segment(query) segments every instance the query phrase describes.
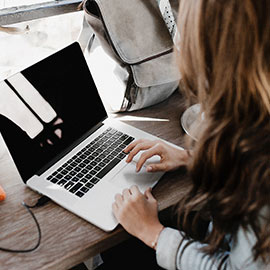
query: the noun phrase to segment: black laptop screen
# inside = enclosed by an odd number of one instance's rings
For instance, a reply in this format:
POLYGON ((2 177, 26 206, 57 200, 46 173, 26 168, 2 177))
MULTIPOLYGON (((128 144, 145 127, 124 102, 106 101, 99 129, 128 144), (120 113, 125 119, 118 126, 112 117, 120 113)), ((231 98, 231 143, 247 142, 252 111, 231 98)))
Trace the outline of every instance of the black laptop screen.
POLYGON ((108 115, 106 113, 81 50, 78 43, 74 43, 69 46, 0 83, 0 131, 16 165, 20 174, 25 182, 76 141, 81 138, 108 115))

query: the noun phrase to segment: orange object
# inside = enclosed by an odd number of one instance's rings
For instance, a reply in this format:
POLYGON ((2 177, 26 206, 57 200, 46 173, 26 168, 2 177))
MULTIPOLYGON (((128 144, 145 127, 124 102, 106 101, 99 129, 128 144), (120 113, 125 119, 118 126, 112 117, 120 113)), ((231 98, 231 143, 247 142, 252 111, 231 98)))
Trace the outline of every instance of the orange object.
POLYGON ((0 185, 0 201, 1 201, 5 200, 6 196, 6 194, 2 187, 0 185))

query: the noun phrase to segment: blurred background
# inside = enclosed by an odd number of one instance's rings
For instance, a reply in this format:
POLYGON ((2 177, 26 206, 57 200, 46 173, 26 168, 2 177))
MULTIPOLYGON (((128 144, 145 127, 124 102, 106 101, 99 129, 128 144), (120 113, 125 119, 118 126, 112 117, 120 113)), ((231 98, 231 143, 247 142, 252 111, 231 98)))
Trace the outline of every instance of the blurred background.
POLYGON ((79 34, 83 18, 83 11, 76 11, 77 4, 73 4, 77 1, 63 0, 53 1, 49 2, 44 0, 0 0, 0 80, 1 80, 34 63, 76 40, 79 34), (68 8, 66 7, 72 2, 74 12, 65 13, 68 8), (18 23, 6 24, 8 18, 12 18, 13 15, 13 21, 21 21, 18 23), (28 20, 29 17, 43 17, 38 19, 28 20), (19 15, 15 14, 17 10, 22 11, 19 15), (59 14, 55 15, 56 7, 59 14), (64 5, 59 8, 60 4, 64 5), (27 19, 27 21, 22 20, 27 19))

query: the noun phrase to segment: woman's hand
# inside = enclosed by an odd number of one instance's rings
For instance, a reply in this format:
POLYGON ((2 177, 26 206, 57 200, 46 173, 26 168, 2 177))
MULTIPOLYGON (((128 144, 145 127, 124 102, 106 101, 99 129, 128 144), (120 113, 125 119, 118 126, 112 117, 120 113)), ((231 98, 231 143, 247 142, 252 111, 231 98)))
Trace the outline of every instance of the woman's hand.
POLYGON ((141 168, 146 161, 153 156, 156 155, 160 156, 160 163, 154 164, 150 164, 146 167, 148 172, 163 171, 169 171, 174 170, 186 164, 188 160, 189 156, 186 150, 183 150, 172 146, 160 140, 151 141, 144 139, 140 139, 142 140, 137 140, 133 142, 124 149, 124 152, 129 153, 128 158, 127 156, 126 162, 131 162, 135 155, 141 151, 146 150, 145 152, 141 154, 136 166, 137 171, 140 171, 141 168))
POLYGON ((120 224, 124 227, 127 232, 143 241, 146 244, 151 247, 153 242, 156 241, 159 234, 163 228, 163 225, 159 222, 158 215, 158 205, 156 200, 153 196, 150 189, 146 190, 144 194, 140 192, 137 186, 133 186, 129 189, 124 189, 123 193, 115 195, 115 201, 112 206, 113 212, 116 218, 120 224))

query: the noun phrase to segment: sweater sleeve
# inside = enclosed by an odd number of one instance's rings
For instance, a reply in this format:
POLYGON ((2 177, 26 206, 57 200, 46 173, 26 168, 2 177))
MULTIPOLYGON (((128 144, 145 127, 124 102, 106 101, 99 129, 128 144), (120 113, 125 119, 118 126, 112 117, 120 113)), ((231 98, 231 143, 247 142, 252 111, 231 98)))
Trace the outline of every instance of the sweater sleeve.
POLYGON ((161 232, 159 236, 157 244, 156 253, 157 263, 162 267, 166 269, 172 269, 172 270, 176 269, 176 260, 179 249, 182 239, 182 237, 179 231, 166 227, 161 232))
POLYGON ((253 270, 257 270, 268 269, 266 265, 262 261, 258 260, 254 262, 252 254, 252 248, 256 242, 256 238, 252 230, 244 231, 241 227, 237 234, 236 241, 232 244, 230 252, 224 251, 214 256, 210 256, 202 252, 201 248, 205 245, 198 242, 190 242, 189 240, 183 239, 179 231, 169 228, 165 228, 161 233, 158 240, 156 254, 158 264, 165 269, 170 269, 189 270, 193 269, 200 270, 217 270, 220 263, 223 263, 221 269, 232 270, 238 269, 253 270))

